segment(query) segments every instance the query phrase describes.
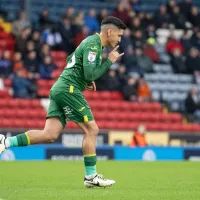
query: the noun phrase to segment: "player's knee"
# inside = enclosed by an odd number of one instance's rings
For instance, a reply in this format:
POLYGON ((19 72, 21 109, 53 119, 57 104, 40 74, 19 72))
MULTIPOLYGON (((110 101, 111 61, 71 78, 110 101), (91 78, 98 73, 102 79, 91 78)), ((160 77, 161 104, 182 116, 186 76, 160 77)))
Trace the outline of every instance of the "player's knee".
POLYGON ((55 141, 57 138, 57 134, 54 133, 50 131, 45 133, 44 131, 45 140, 47 143, 51 143, 55 142, 55 141))
POLYGON ((97 136, 99 132, 99 129, 97 125, 93 125, 93 126, 88 129, 90 130, 88 130, 90 135, 95 136, 97 136))

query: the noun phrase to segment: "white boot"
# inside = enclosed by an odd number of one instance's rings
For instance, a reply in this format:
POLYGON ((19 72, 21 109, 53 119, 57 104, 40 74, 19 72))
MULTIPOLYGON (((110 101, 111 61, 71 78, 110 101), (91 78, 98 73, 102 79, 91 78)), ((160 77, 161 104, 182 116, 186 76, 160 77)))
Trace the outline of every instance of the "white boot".
POLYGON ((0 154, 5 151, 6 147, 5 145, 5 141, 6 137, 4 135, 0 134, 0 154))
POLYGON ((84 185, 89 188, 98 187, 105 187, 103 188, 111 186, 116 182, 113 180, 106 179, 102 176, 104 175, 97 174, 96 176, 95 174, 95 177, 91 179, 84 178, 84 185))

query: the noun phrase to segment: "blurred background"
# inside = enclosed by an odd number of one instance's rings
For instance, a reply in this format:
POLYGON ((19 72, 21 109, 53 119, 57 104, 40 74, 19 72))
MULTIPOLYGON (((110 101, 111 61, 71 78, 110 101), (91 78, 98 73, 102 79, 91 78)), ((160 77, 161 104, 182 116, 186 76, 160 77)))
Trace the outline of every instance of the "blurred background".
MULTIPOLYGON (((45 121, 46 112, 49 102, 48 97, 50 88, 59 76, 66 65, 66 58, 71 54, 85 37, 100 31, 100 23, 103 18, 110 15, 120 18, 127 26, 120 45, 120 52, 126 53, 105 75, 96 81, 97 92, 84 91, 84 94, 90 105, 100 130, 97 140, 99 159, 158 160, 181 160, 185 159, 200 160, 200 70, 200 1, 196 0, 122 0, 118 1, 112 0, 58 0, 54 1, 44 0, 0 0, 0 133, 9 136, 35 128, 43 128, 45 121)), ((36 159, 69 160, 82 159, 81 146, 82 134, 74 122, 68 122, 66 128, 54 144, 50 145, 40 145, 8 150, 0 158, 1 160, 36 159)), ((105 48, 103 54, 104 60, 110 49, 105 48)))

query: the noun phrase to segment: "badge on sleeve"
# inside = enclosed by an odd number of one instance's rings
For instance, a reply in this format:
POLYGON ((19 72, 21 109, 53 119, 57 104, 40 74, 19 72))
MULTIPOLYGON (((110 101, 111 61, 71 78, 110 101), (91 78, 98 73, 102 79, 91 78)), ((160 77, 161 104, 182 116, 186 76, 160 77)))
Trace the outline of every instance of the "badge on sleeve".
POLYGON ((91 63, 95 61, 97 53, 95 52, 89 51, 88 58, 89 62, 91 63))

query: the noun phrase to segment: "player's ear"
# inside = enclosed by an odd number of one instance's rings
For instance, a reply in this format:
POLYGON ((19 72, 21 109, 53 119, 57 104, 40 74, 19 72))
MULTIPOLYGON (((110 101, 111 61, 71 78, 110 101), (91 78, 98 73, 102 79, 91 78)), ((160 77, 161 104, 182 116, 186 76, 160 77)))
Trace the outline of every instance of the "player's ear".
POLYGON ((113 29, 108 29, 107 32, 108 36, 111 36, 112 30, 113 29))

